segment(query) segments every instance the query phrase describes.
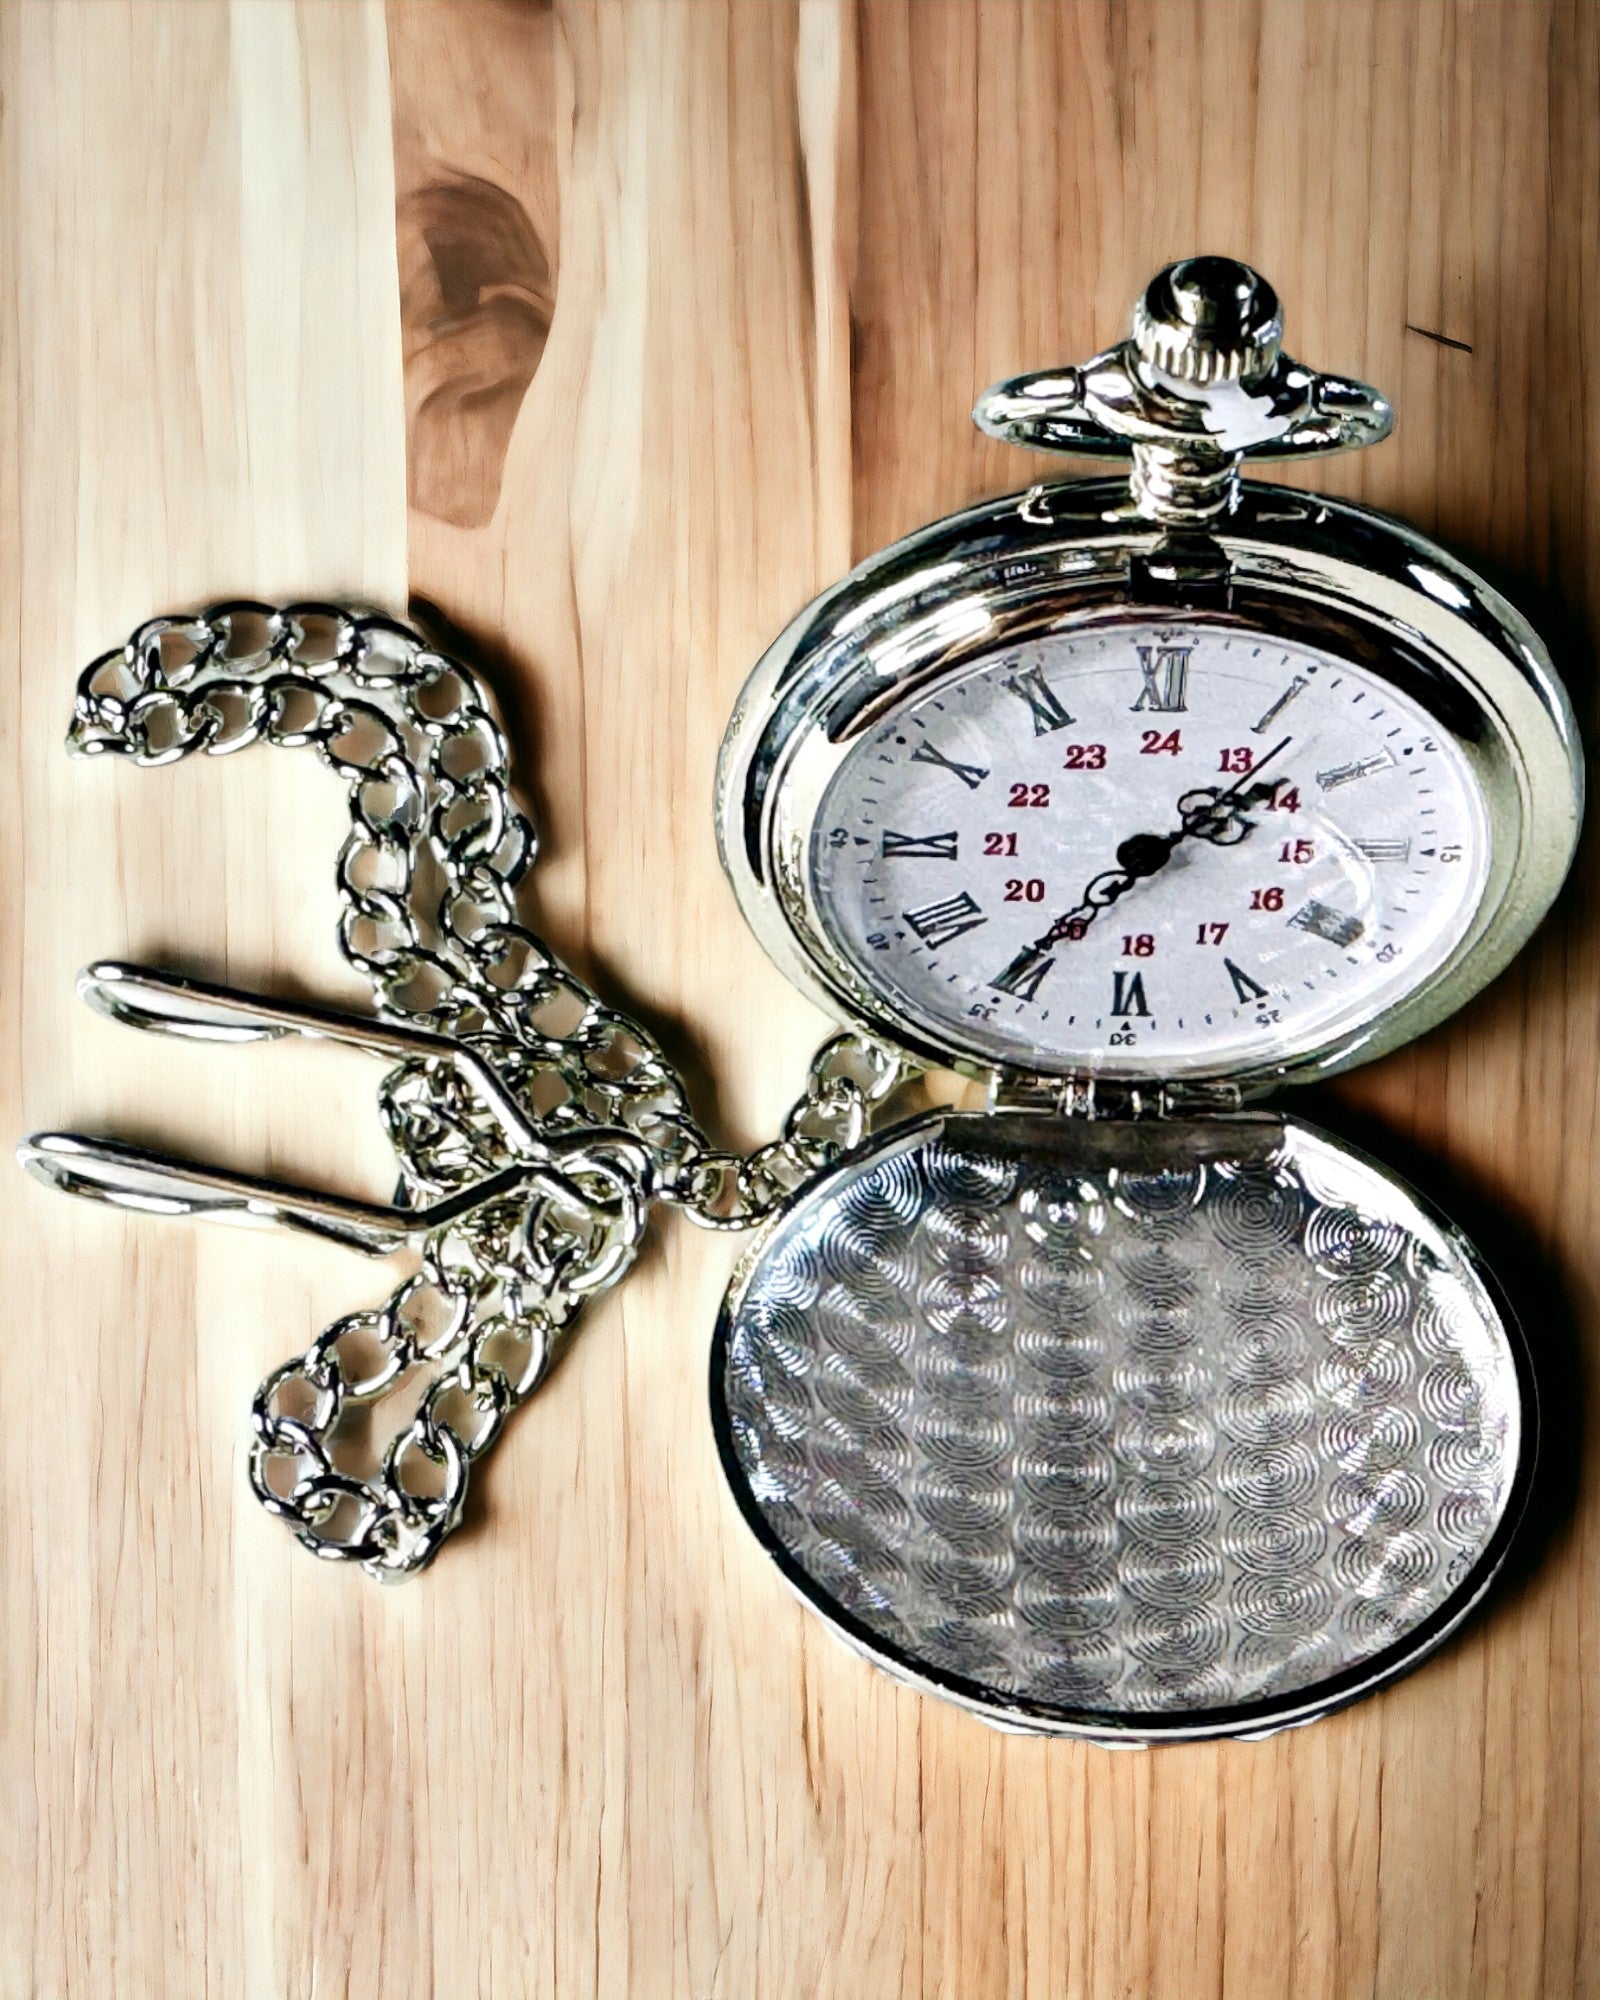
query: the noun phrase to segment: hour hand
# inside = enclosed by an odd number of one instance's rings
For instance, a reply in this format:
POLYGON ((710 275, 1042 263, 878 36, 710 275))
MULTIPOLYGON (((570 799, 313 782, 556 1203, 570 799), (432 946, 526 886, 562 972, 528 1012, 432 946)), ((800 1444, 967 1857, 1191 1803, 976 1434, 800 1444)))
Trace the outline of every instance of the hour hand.
POLYGON ((1233 845, 1245 839, 1257 822, 1243 816, 1249 808, 1269 802, 1277 789, 1278 780, 1260 782, 1245 789, 1221 795, 1212 788, 1203 788, 1185 794, 1178 802, 1183 836, 1202 839, 1216 845, 1233 845))
POLYGON ((1291 745, 1293 738, 1287 735, 1253 764, 1249 784, 1243 776, 1222 792, 1208 786, 1185 794, 1177 803, 1183 828, 1179 837, 1199 837, 1219 846, 1235 844, 1246 837, 1254 824, 1241 815, 1252 806, 1269 803, 1284 779, 1260 780, 1259 772, 1291 745))

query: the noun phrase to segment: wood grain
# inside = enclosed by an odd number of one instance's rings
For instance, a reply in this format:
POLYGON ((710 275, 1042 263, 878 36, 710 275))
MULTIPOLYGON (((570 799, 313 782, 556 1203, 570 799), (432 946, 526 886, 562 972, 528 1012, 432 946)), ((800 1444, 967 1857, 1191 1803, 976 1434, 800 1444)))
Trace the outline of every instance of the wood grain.
MULTIPOLYGON (((1580 0, 1082 0, 657 0, 657 5, 197 0, 182 9, 65 0, 0 11, 0 717, 5 1131, 72 1122, 377 1191, 384 1161, 360 1064, 135 1044, 70 1001, 72 971, 92 955, 148 955, 290 990, 359 994, 331 945, 339 787, 306 760, 266 753, 150 774, 71 764, 60 749, 77 667, 149 613, 239 591, 415 599, 478 656, 500 691, 544 836, 539 919, 563 955, 661 1032, 718 1131, 745 1144, 770 1132, 823 1028, 745 934, 716 866, 708 803, 717 740, 747 666, 796 607, 854 558, 930 516, 1034 475, 964 420, 986 381, 1103 345, 1156 264, 1197 247, 1246 255, 1280 286, 1294 352, 1379 382, 1401 410, 1394 442, 1323 470, 1328 487, 1406 515, 1499 570, 1564 646, 1587 724, 1600 593, 1600 11, 1580 0)), ((466 1529, 425 1580, 393 1594, 308 1562, 251 1503, 243 1476, 244 1414, 255 1379, 327 1319, 381 1294, 385 1274, 316 1245, 116 1219, 13 1182, 0 1227, 14 1311, 0 1345, 3 1408, 0 1992, 795 2000, 822 1993, 952 2000, 1600 1995, 1600 1515, 1592 1475, 1600 1337, 1600 859, 1591 840, 1556 918, 1496 989, 1445 1030, 1309 1108, 1407 1165, 1495 1250, 1547 1364, 1556 1462, 1541 1557, 1443 1657, 1377 1701, 1272 1742, 1127 1755, 998 1736, 851 1661, 787 1596, 722 1497, 703 1406, 707 1337, 733 1250, 673 1218, 485 1468, 466 1529)))

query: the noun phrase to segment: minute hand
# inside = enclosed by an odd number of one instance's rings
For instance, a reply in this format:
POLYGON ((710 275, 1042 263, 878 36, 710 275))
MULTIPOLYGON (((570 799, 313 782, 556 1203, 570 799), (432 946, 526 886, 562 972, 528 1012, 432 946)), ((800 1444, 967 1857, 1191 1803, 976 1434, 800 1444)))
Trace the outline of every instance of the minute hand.
POLYGON ((1116 851, 1117 866, 1090 879, 1077 906, 1059 916, 1042 936, 1022 949, 992 984, 1001 991, 1024 991, 1030 997, 1054 959, 1048 957, 1057 943, 1080 941, 1101 909, 1109 906, 1139 882, 1161 871, 1183 840, 1198 837, 1220 844, 1235 844, 1247 836, 1255 823, 1238 817, 1244 809, 1272 798, 1280 781, 1260 782, 1259 772, 1289 746, 1293 739, 1286 736, 1260 759, 1249 772, 1220 794, 1205 787, 1185 794, 1178 802, 1181 826, 1167 834, 1133 834, 1120 843, 1116 851))

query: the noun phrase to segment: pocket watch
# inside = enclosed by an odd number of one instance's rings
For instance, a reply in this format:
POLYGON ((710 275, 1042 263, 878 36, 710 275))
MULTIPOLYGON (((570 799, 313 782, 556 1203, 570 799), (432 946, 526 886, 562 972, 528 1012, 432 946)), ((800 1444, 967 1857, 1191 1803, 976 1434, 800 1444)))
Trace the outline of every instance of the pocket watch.
POLYGON ((368 1016, 107 960, 82 973, 79 994, 119 1024, 214 1043, 331 1039, 388 1064, 378 1103, 400 1167, 396 1201, 383 1206, 66 1131, 24 1141, 21 1162, 50 1186, 136 1211, 305 1229, 375 1255, 410 1247, 417 1265, 384 1303, 340 1318, 264 1380, 251 1407, 253 1492, 315 1555, 392 1583, 425 1569, 461 1520, 469 1479, 589 1301, 626 1274, 658 1201, 711 1228, 759 1227, 732 1280, 712 1343, 712 1424, 737 1503, 786 1578, 841 1636, 883 1667, 1002 1726, 1125 1742, 1260 1732, 1317 1716, 1420 1660, 1485 1594, 1515 1530, 1535 1461, 1536 1385, 1516 1326, 1465 1237, 1381 1165, 1276 1106, 1272 1093, 1388 1051, 1459 1007, 1526 941, 1570 864, 1583 784, 1570 709, 1539 638, 1491 587, 1420 534, 1344 502, 1240 482, 1240 461, 1376 442, 1391 414, 1373 391, 1285 359, 1275 295, 1245 266, 1205 257, 1160 273, 1137 308, 1131 341, 1083 366, 1003 384, 977 407, 987 432, 1048 450, 1133 455, 1130 478, 1043 485, 943 520, 878 554, 802 613, 757 666, 734 712, 718 767, 717 830, 738 902, 780 967, 846 1025, 820 1051, 780 1137, 743 1159, 711 1145, 661 1047, 564 967, 519 913, 537 839, 509 787, 509 745, 475 673, 381 612, 239 601, 149 621, 80 675, 69 746, 147 766, 264 743, 313 749, 347 784, 351 827, 337 861, 340 949, 373 990, 368 1016), (931 1111, 872 1129, 903 1079, 940 1066, 983 1082, 984 1109, 931 1111), (393 1394, 404 1411, 384 1444, 351 1417, 393 1394))
POLYGON ((1084 364, 1007 380, 980 398, 974 420, 991 437, 1046 451, 1132 459, 1129 477, 1042 484, 937 521, 871 557, 799 615, 754 668, 723 742, 716 803, 721 854, 742 911, 779 968, 824 1007, 912 1061, 981 1080, 983 1110, 931 1112, 883 1131, 793 1194, 742 1258, 715 1333, 710 1396, 723 1465, 743 1513, 785 1577, 836 1632, 880 1665, 1003 1726, 1126 1741, 1257 1733, 1313 1718, 1415 1665, 1483 1598, 1518 1523, 1536 1451, 1535 1385, 1517 1326, 1464 1235, 1381 1164, 1280 1107, 1274 1093, 1383 1055, 1452 1014, 1508 962, 1546 911, 1571 862, 1584 789, 1573 716, 1544 644, 1503 595, 1424 535, 1351 503, 1240 479, 1243 458, 1287 460, 1381 441, 1393 415, 1374 390, 1290 360, 1274 289, 1242 263, 1202 256, 1159 272, 1135 307, 1130 338, 1084 364))

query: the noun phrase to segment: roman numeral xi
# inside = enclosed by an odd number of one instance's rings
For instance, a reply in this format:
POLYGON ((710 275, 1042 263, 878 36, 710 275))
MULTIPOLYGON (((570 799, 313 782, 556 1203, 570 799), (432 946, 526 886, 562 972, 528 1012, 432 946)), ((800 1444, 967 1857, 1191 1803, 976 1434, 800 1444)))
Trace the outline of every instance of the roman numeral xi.
POLYGON ((1072 725, 1075 719, 1064 707, 1044 676, 1041 667, 1036 665, 1012 675, 1003 682, 1004 687, 1025 702, 1032 716, 1035 737, 1072 725))

